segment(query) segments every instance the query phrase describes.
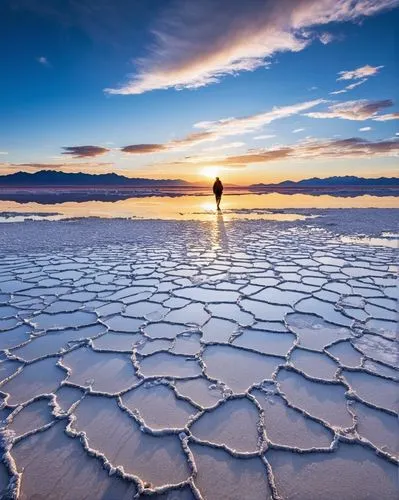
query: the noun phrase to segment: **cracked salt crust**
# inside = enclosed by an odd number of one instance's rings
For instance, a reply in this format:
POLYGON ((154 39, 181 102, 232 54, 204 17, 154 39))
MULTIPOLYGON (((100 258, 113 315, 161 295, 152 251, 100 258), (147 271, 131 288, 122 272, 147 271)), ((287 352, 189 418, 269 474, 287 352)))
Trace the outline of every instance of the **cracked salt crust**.
MULTIPOLYGON (((12 235, 30 236, 33 224, 44 239, 32 246, 22 243, 16 252, 2 246, 0 269, 0 378, 3 458, 0 469, 0 495, 12 498, 41 497, 63 499, 98 498, 141 498, 150 494, 163 499, 317 498, 378 498, 396 499, 395 475, 399 457, 395 428, 399 377, 397 362, 395 269, 396 249, 344 239, 324 228, 321 218, 299 223, 230 222, 222 232, 219 223, 176 223, 113 221, 30 222, 22 229, 8 223, 12 235), (86 244, 73 245, 83 227, 89 228, 86 244), (108 240, 113 228, 123 236, 118 245, 108 240), (100 243, 89 231, 104 229, 104 243, 100 243), (51 244, 52 229, 56 223, 61 240, 51 244), (128 227, 142 230, 126 236, 128 227)), ((343 211, 340 218, 351 227, 355 227, 354 215, 343 211)), ((323 219, 331 222, 338 215, 333 211, 323 219)))

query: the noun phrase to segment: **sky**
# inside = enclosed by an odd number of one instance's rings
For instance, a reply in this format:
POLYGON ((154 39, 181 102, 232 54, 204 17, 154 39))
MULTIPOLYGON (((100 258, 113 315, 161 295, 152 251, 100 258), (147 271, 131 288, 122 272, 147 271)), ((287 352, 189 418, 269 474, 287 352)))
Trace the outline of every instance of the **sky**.
POLYGON ((218 174, 225 182, 242 185, 338 175, 355 175, 367 177, 397 176, 399 144, 398 67, 395 54, 398 48, 399 0, 136 0, 0 0, 0 174, 47 169, 75 172, 99 173, 114 172, 131 177, 178 178, 195 182, 208 181, 218 174))

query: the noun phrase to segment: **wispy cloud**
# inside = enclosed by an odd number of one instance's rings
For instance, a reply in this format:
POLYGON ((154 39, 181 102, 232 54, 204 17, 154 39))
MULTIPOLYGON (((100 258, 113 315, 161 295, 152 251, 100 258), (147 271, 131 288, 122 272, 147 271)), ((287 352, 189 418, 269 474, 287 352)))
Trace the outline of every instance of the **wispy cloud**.
POLYGON ((230 0, 227 9, 225 0, 175 0, 171 6, 166 7, 163 14, 156 23, 152 31, 154 41, 149 48, 146 56, 136 60, 136 72, 128 77, 128 81, 117 88, 110 88, 105 91, 112 94, 138 94, 157 89, 176 88, 196 88, 217 82, 226 75, 236 74, 245 71, 251 71, 269 64, 273 55, 286 51, 295 52, 300 51, 317 39, 325 43, 331 42, 331 35, 327 33, 318 33, 314 30, 331 23, 354 21, 373 15, 383 10, 395 7, 399 4, 398 0, 295 0, 281 0, 277 2, 230 0))
POLYGON ((8 152, 4 151, 0 151, 0 155, 8 155, 8 152))
POLYGON ((122 151, 126 153, 139 154, 154 153, 163 151, 182 150, 205 142, 216 141, 225 137, 245 134, 256 131, 276 120, 286 118, 305 111, 325 102, 323 99, 319 99, 287 106, 275 107, 268 111, 244 117, 232 117, 214 121, 204 121, 194 124, 194 128, 200 129, 200 132, 195 132, 190 134, 183 138, 170 141, 164 144, 136 144, 123 147, 122 151))
POLYGON ((375 116, 373 119, 374 121, 378 121, 382 122, 386 121, 397 120, 399 119, 399 112, 393 112, 395 113, 391 113, 382 115, 375 116))
POLYGON ((384 121, 392 119, 397 119, 397 113, 393 113, 389 115, 377 115, 378 112, 393 105, 392 100, 382 100, 374 101, 364 100, 348 101, 330 105, 326 111, 314 112, 306 113, 306 116, 314 118, 326 119, 331 118, 337 118, 349 120, 361 121, 371 119, 378 121, 384 121))
POLYGON ((367 82, 368 78, 377 74, 384 66, 375 66, 365 65, 365 66, 349 71, 342 71, 338 73, 339 77, 338 76, 337 81, 346 80, 344 81, 356 80, 352 83, 347 85, 342 89, 335 91, 330 92, 331 95, 335 95, 345 93, 367 82))
MULTIPOLYGON (((399 153, 399 139, 372 142, 364 139, 356 138, 328 140, 315 139, 302 141, 298 144, 267 149, 253 149, 243 154, 221 157, 218 159, 212 159, 212 164, 228 167, 234 167, 243 166, 251 164, 264 163, 286 159, 297 160, 319 160, 323 158, 328 159, 361 158, 397 156, 399 153)), ((196 163, 205 164, 202 157, 190 158, 190 163, 196 163)), ((179 162, 182 166, 185 162, 179 162)))
POLYGON ((306 130, 304 129, 306 128, 299 128, 295 129, 291 132, 294 133, 299 133, 306 130))
POLYGON ((50 64, 48 60, 45 56, 39 56, 41 57, 37 57, 36 60, 38 63, 44 66, 50 66, 50 64))
POLYGON ((62 154, 71 156, 77 158, 95 157, 107 153, 111 149, 100 146, 85 146, 71 146, 63 147, 64 151, 62 154))
POLYGON ((343 89, 335 91, 330 92, 331 95, 335 95, 345 93, 365 83, 368 79, 366 78, 363 79, 348 85, 343 89))
POLYGON ((273 134, 265 134, 263 135, 259 135, 252 138, 255 140, 261 140, 274 138, 277 136, 273 134))
POLYGON ((363 127, 359 128, 359 131, 364 132, 371 131, 372 129, 371 127, 367 126, 368 127, 363 127))
POLYGON ((346 71, 342 71, 337 74, 341 75, 337 78, 337 81, 344 80, 355 80, 376 75, 384 66, 376 66, 374 67, 369 65, 365 65, 365 66, 358 68, 354 70, 346 71))

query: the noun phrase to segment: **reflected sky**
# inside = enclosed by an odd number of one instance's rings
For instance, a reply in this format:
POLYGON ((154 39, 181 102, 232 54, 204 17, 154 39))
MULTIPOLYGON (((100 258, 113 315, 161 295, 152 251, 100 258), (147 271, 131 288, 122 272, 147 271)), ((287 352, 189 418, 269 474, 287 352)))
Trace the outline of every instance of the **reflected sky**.
MULTIPOLYGON (((216 212, 214 196, 188 196, 166 197, 131 198, 123 200, 106 202, 102 201, 69 202, 54 204, 25 203, 23 204, 11 201, 0 201, 0 212, 7 212, 47 214, 56 212, 61 215, 56 218, 75 217, 132 218, 165 219, 192 220, 214 220, 216 212)), ((381 197, 366 195, 353 198, 342 198, 328 195, 314 196, 303 194, 288 195, 276 193, 259 194, 225 195, 222 201, 223 218, 224 222, 235 219, 258 219, 291 220, 304 218, 303 215, 295 214, 295 208, 399 208, 399 202, 397 197, 381 197), (276 210, 283 209, 293 209, 292 214, 286 213, 267 213, 261 212, 268 209, 276 210)))

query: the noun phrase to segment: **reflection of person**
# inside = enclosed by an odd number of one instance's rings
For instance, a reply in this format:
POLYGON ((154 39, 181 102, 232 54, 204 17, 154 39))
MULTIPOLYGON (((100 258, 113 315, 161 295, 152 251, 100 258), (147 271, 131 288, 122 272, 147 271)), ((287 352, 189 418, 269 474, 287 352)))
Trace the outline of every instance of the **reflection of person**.
POLYGON ((220 210, 220 204, 222 196, 223 190, 223 185, 218 176, 216 179, 213 186, 213 193, 215 194, 217 210, 220 210))

